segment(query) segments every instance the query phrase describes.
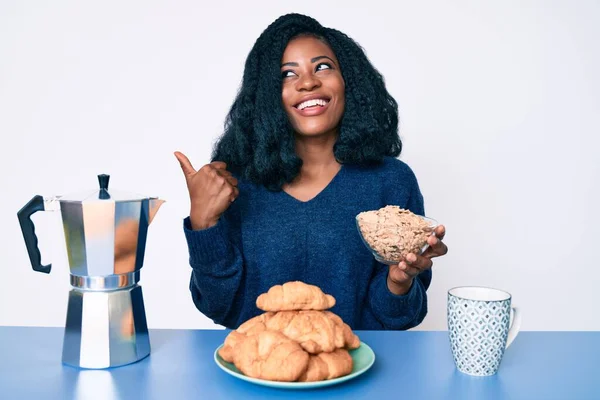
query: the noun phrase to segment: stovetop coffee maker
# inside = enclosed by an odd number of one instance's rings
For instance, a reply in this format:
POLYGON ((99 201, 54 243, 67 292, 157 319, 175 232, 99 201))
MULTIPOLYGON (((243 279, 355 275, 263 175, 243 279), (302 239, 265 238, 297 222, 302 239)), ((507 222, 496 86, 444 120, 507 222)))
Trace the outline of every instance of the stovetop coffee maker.
POLYGON ((69 294, 63 345, 62 362, 68 365, 82 368, 101 369, 131 364, 144 358, 150 354, 150 344, 140 278, 140 270, 143 265, 148 226, 165 200, 109 190, 109 175, 98 175, 99 190, 68 196, 43 197, 39 195, 34 196, 17 214, 33 270, 44 273, 50 273, 52 264, 42 265, 38 242, 31 216, 37 211, 60 211, 61 215, 70 272, 71 289, 69 294))

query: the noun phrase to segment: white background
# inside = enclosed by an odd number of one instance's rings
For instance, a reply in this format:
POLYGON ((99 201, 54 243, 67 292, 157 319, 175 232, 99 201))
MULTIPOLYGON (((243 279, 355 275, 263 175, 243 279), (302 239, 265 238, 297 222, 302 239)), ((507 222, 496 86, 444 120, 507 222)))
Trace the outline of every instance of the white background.
POLYGON ((54 2, 5 0, 0 3, 0 246, 0 325, 63 326, 69 281, 59 216, 40 212, 34 216, 44 263, 53 262, 51 275, 33 272, 15 214, 35 193, 47 196, 97 189, 97 173, 111 174, 111 188, 159 196, 167 200, 150 228, 142 279, 149 328, 219 328, 194 308, 188 289, 190 271, 182 224, 190 206, 183 176, 172 151, 183 150, 198 168, 206 162, 240 83, 246 56, 261 31, 279 15, 292 11, 310 14, 324 24, 346 32, 363 46, 374 65, 384 74, 389 89, 399 103, 404 151, 402 157, 416 172, 426 201, 427 213, 446 225, 449 255, 435 262, 428 317, 417 329, 446 330, 446 290, 457 285, 486 285, 508 290, 523 313, 522 330, 600 330, 600 267, 597 260, 599 217, 600 53, 600 3, 593 1, 511 1, 495 2, 393 1, 250 2, 146 1, 83 2, 60 0, 54 2))

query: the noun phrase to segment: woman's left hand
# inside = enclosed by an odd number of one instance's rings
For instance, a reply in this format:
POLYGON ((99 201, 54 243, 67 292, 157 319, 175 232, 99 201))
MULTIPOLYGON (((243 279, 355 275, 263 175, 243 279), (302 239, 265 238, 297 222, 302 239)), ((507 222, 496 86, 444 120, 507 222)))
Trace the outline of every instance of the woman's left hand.
POLYGON ((397 264, 389 266, 387 282, 388 287, 392 293, 400 295, 407 293, 411 286, 413 280, 418 274, 431 268, 433 264, 433 258, 445 255, 448 251, 448 247, 442 241, 445 235, 445 228, 443 224, 435 228, 435 236, 431 235, 428 239, 429 246, 424 253, 420 255, 416 255, 412 253, 407 255, 405 260, 397 264))

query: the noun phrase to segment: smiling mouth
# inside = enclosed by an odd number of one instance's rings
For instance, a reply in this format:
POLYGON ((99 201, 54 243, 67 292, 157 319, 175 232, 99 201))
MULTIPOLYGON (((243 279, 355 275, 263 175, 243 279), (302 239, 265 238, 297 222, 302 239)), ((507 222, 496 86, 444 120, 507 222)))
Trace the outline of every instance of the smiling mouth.
POLYGON ((312 108, 317 107, 323 107, 327 105, 329 103, 330 99, 325 98, 321 98, 317 99, 313 99, 301 102, 293 106, 297 109, 301 111, 303 110, 312 108))

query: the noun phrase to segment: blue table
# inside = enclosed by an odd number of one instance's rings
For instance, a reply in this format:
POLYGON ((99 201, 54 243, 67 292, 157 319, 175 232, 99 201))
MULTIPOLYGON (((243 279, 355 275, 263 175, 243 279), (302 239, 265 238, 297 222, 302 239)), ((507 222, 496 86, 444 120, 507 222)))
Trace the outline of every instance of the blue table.
POLYGON ((61 359, 63 328, 0 327, 0 399, 165 399, 169 400, 192 399, 298 398, 313 399, 351 399, 358 398, 389 399, 556 399, 565 400, 600 399, 600 332, 521 332, 508 350, 498 373, 493 377, 479 378, 462 374, 454 368, 447 333, 422 331, 394 332, 357 331, 358 336, 373 349, 376 355, 376 362, 369 371, 355 379, 333 386, 311 390, 294 391, 264 387, 240 380, 225 373, 213 361, 214 350, 222 343, 228 331, 218 330, 150 330, 152 352, 149 357, 135 364, 108 370, 83 370, 63 365, 61 359))

